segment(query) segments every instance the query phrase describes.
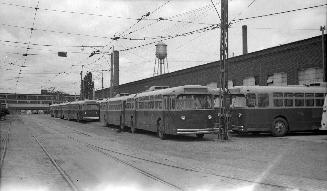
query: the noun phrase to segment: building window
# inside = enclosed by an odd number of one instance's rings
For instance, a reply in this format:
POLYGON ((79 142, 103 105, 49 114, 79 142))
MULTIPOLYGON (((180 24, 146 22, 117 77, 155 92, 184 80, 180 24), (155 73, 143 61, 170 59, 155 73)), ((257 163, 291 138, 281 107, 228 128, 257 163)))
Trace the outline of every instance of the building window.
POLYGON ((283 72, 281 73, 274 73, 273 75, 269 75, 267 81, 267 85, 270 86, 287 86, 287 74, 283 72))
POLYGON ((306 68, 308 69, 298 71, 298 77, 299 83, 300 85, 313 83, 318 82, 322 82, 323 80, 323 69, 321 68, 306 68))
POLYGON ((249 77, 244 79, 243 80, 243 86, 255 86, 256 85, 255 78, 253 77, 249 77))

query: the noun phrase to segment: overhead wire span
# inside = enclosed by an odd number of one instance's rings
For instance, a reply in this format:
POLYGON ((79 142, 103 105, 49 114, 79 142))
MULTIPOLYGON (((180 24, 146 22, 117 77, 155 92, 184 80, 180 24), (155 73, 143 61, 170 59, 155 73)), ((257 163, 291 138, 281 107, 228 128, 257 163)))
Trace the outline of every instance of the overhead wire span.
POLYGON ((255 19, 259 18, 263 18, 265 17, 279 15, 293 12, 305 10, 317 8, 322 7, 327 5, 327 4, 322 4, 318 5, 312 6, 302 8, 294 9, 283 11, 277 12, 266 14, 260 15, 249 17, 242 18, 238 19, 234 19, 229 23, 234 24, 235 24, 235 23, 247 20, 255 19))
MULTIPOLYGON (((69 35, 80 36, 96 38, 111 39, 115 37, 102 36, 98 35, 93 35, 77 33, 67 32, 62 31, 52 30, 37 28, 30 28, 25 26, 13 25, 4 23, 0 23, 0 25, 5 26, 11 27, 24 29, 31 30, 46 32, 56 33, 61 34, 69 35)), ((128 39, 126 38, 121 38, 124 39, 128 39)))
MULTIPOLYGON (((171 1, 167 1, 167 2, 161 5, 152 11, 151 12, 147 12, 147 13, 141 16, 141 18, 137 19, 137 22, 132 25, 126 30, 118 34, 116 38, 116 34, 118 33, 115 33, 113 38, 111 39, 113 40, 117 40, 125 37, 126 39, 126 36, 122 36, 123 34, 127 32, 139 23, 140 21, 145 20, 145 18, 150 16, 153 13, 157 11, 163 7, 165 5, 171 1)), ((104 57, 104 53, 102 56, 95 61, 91 63, 90 63, 86 65, 94 64, 104 57)), ((111 41, 112 42, 108 44, 103 47, 102 50, 106 47, 110 45, 113 42, 111 41)), ((111 49, 110 47, 109 51, 111 49)), ((130 34, 132 33, 127 33, 130 34)))
POLYGON ((39 2, 38 0, 36 7, 34 7, 35 10, 33 20, 32 27, 30 29, 29 42, 28 42, 25 54, 26 56, 24 60, 24 61, 21 66, 22 66, 19 71, 18 76, 16 83, 16 84, 15 88, 17 92, 17 88, 19 81, 22 71, 22 67, 26 64, 28 52, 29 52, 30 45, 33 32, 34 27, 35 25, 36 19, 36 15, 39 8, 38 5, 39 7, 39 2))
MULTIPOLYGON (((106 14, 92 13, 83 12, 68 10, 52 9, 48 8, 39 8, 39 10, 44 11, 48 11, 61 13, 76 14, 88 16, 104 17, 117 19, 134 20, 139 20, 139 18, 125 17, 120 16, 104 15, 106 14)), ((10 6, 22 8, 34 9, 35 7, 23 5, 16 4, 12 3, 4 2, 0 2, 0 4, 10 6)), ((172 22, 187 22, 192 23, 192 21, 187 21, 168 19, 162 19, 164 20, 172 22)), ((160 17, 158 18, 151 18, 153 19, 147 18, 142 19, 144 20, 155 21, 159 19, 160 19, 160 17)), ((211 24, 205 23, 193 23, 196 24, 200 24, 209 25, 211 24)), ((155 10, 152 12, 156 11, 158 10, 155 10)), ((164 3, 163 5, 165 5, 164 3)))

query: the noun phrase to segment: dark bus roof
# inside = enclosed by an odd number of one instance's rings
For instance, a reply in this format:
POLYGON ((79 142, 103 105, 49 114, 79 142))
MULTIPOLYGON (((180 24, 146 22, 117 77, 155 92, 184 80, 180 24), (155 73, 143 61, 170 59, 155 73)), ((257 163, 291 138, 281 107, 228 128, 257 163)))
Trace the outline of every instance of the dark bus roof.
POLYGON ((300 93, 327 93, 327 88, 325 87, 312 86, 308 87, 309 86, 304 86, 298 85, 300 86, 235 86, 229 89, 230 93, 233 94, 237 94, 256 93, 264 93, 281 92, 300 93))

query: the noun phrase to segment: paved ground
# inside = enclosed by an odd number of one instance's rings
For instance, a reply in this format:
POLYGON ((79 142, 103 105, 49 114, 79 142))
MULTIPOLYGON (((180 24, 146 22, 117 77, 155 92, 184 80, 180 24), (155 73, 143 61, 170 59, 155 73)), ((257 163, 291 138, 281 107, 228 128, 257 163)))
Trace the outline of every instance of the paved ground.
POLYGON ((135 135, 128 132, 117 133, 116 129, 101 126, 100 122, 82 123, 51 118, 47 115, 23 115, 19 116, 8 116, 6 121, 0 121, 1 129, 1 169, 0 190, 132 190, 327 190, 327 134, 299 133, 277 139, 268 135, 231 136, 231 140, 224 142, 217 140, 214 135, 206 135, 201 141, 191 136, 170 136, 168 140, 160 140, 152 133, 140 131, 135 135))

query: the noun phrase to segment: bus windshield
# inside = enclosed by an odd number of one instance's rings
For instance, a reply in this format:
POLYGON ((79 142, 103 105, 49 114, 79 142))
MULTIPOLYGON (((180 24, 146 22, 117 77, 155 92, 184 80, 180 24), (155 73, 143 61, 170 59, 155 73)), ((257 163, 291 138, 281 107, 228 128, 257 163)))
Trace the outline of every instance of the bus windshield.
POLYGON ((85 110, 98 110, 99 108, 99 106, 95 104, 90 105, 92 104, 88 105, 84 105, 83 108, 85 110))
POLYGON ((210 95, 181 95, 177 97, 176 102, 176 109, 212 109, 213 107, 213 103, 212 96, 210 95))

